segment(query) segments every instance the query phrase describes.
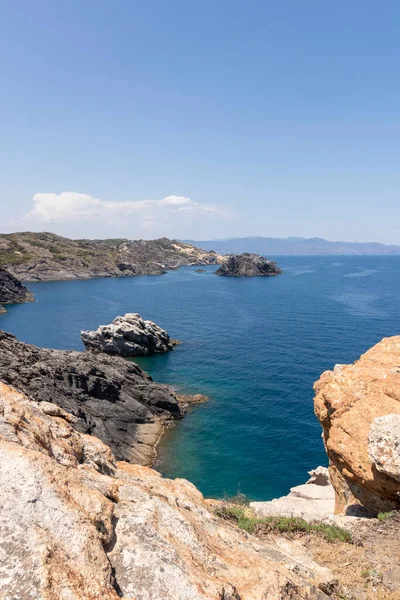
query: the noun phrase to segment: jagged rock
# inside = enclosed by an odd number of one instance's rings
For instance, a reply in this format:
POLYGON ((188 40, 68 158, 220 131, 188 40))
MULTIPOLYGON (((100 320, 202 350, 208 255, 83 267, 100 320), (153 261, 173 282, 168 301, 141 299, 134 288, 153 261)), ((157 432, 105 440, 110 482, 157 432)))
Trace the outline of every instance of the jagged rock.
POLYGON ((215 273, 216 275, 223 276, 274 276, 282 273, 281 269, 277 266, 275 262, 267 259, 259 255, 255 254, 244 253, 244 254, 228 256, 223 258, 221 266, 215 273))
POLYGON ((309 471, 310 479, 305 483, 309 484, 313 484, 321 486, 326 486, 331 485, 329 475, 329 471, 327 467, 318 466, 316 469, 309 471))
POLYGON ((400 482, 400 414, 391 414, 376 418, 372 423, 368 438, 368 446, 369 456, 371 461, 378 471, 384 473, 400 482))
POLYGON ((96 331, 81 331, 81 337, 86 349, 127 357, 132 357, 157 353, 163 353, 169 351, 177 344, 177 340, 171 340, 167 332, 151 321, 142 319, 138 313, 129 313, 124 316, 118 316, 110 325, 99 326, 96 331))
POLYGON ((0 312, 6 312, 2 304, 22 303, 26 302, 33 301, 33 296, 21 282, 10 273, 4 269, 0 268, 0 312))
POLYGON ((183 417, 183 410, 175 393, 166 386, 155 383, 139 366, 122 358, 90 353, 42 349, 18 341, 14 336, 0 331, 0 379, 29 395, 32 399, 56 404, 76 417, 75 428, 81 432, 94 434, 109 445, 117 458, 149 465, 154 460, 154 448, 163 430, 163 424, 166 419, 183 417))
POLYGON ((357 505, 361 505, 373 514, 400 508, 400 479, 398 475, 399 430, 398 423, 400 412, 400 336, 384 339, 363 355, 352 365, 337 365, 334 370, 325 372, 315 384, 315 412, 323 427, 323 437, 330 463, 330 477, 336 493, 336 514, 350 514, 358 510, 357 505))
POLYGON ((322 590, 330 590, 334 582, 331 572, 315 563, 294 544, 287 541, 260 541, 217 517, 210 511, 200 492, 188 481, 162 479, 158 473, 146 467, 116 462, 108 447, 94 437, 77 432, 72 418, 62 411, 56 416, 42 411, 46 403, 33 401, 0 382, 0 596, 5 599, 66 600, 116 600, 121 597, 127 600, 294 600, 314 600, 328 598, 322 590))

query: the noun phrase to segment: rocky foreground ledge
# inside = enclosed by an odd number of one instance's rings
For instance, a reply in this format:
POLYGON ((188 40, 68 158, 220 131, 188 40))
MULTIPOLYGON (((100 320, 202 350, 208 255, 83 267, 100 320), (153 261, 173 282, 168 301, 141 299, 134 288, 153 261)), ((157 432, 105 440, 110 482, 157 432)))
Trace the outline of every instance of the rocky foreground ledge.
POLYGON ((31 294, 23 284, 10 273, 4 269, 0 268, 0 313, 5 311, 3 304, 11 304, 28 302, 33 301, 33 294, 31 294))
POLYGON ((0 382, 0 597, 13 599, 62 600, 203 600, 323 600, 336 584, 332 573, 309 558, 301 547, 286 540, 259 540, 213 514, 200 492, 187 481, 162 479, 157 472, 144 467, 116 461, 109 447, 96 437, 79 432, 79 418, 44 400, 35 401, 0 382))
POLYGON ((274 276, 282 274, 282 270, 277 266, 275 262, 267 259, 259 255, 255 254, 243 253, 245 254, 227 256, 222 259, 222 264, 215 274, 221 276, 232 276, 236 277, 241 276, 245 276, 249 277, 256 276, 274 276))
POLYGON ((151 321, 142 319, 138 313, 128 313, 123 316, 119 316, 109 325, 100 326, 96 331, 81 331, 81 338, 86 349, 99 352, 126 357, 131 357, 168 352, 179 342, 172 340, 166 331, 151 321))

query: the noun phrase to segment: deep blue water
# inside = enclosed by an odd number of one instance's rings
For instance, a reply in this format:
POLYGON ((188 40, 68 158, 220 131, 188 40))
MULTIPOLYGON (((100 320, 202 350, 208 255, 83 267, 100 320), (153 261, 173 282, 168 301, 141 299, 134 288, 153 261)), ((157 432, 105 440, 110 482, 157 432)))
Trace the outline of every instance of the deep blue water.
POLYGON ((185 268, 157 277, 38 283, 28 285, 38 299, 36 303, 9 307, 8 313, 0 317, 0 328, 10 331, 26 342, 54 348, 81 349, 79 329, 90 329, 109 322, 120 313, 135 312, 160 324, 183 343, 167 355, 138 360, 158 381, 169 383, 186 392, 201 392, 211 397, 208 403, 191 408, 187 416, 168 431, 162 444, 158 468, 167 476, 188 478, 210 498, 235 493, 238 489, 255 499, 268 499, 287 493, 290 487, 303 482, 311 468, 326 463, 319 424, 313 414, 313 383, 323 371, 339 363, 351 362, 383 337, 400 333, 400 257, 278 257, 277 261, 286 273, 274 278, 222 278, 213 275, 214 266, 199 275, 194 268, 185 268))

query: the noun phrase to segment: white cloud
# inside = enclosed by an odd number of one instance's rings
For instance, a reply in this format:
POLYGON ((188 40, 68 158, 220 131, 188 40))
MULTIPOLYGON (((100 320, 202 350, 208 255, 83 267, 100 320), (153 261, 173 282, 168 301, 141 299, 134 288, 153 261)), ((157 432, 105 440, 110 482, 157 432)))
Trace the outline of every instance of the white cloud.
POLYGON ((189 219, 203 217, 224 219, 234 216, 231 211, 217 206, 194 201, 187 197, 171 195, 160 200, 122 201, 112 201, 95 198, 87 194, 72 192, 64 192, 60 194, 50 193, 36 193, 33 197, 34 208, 23 217, 25 221, 40 224, 60 224, 86 221, 109 224, 126 224, 131 220, 139 227, 149 229, 161 223, 167 230, 171 222, 175 225, 180 219, 183 225, 189 219))

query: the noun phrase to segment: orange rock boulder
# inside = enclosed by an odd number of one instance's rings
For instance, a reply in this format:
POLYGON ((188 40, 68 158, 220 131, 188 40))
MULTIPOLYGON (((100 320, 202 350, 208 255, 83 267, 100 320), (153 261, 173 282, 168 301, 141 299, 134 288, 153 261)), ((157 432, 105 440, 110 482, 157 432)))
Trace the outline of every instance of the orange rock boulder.
POLYGON ((353 365, 336 365, 333 371, 326 371, 315 384, 315 412, 323 428, 323 437, 330 464, 330 474, 332 483, 335 489, 337 514, 351 514, 359 511, 361 504, 370 514, 400 508, 400 336, 384 339, 363 355, 353 365))

